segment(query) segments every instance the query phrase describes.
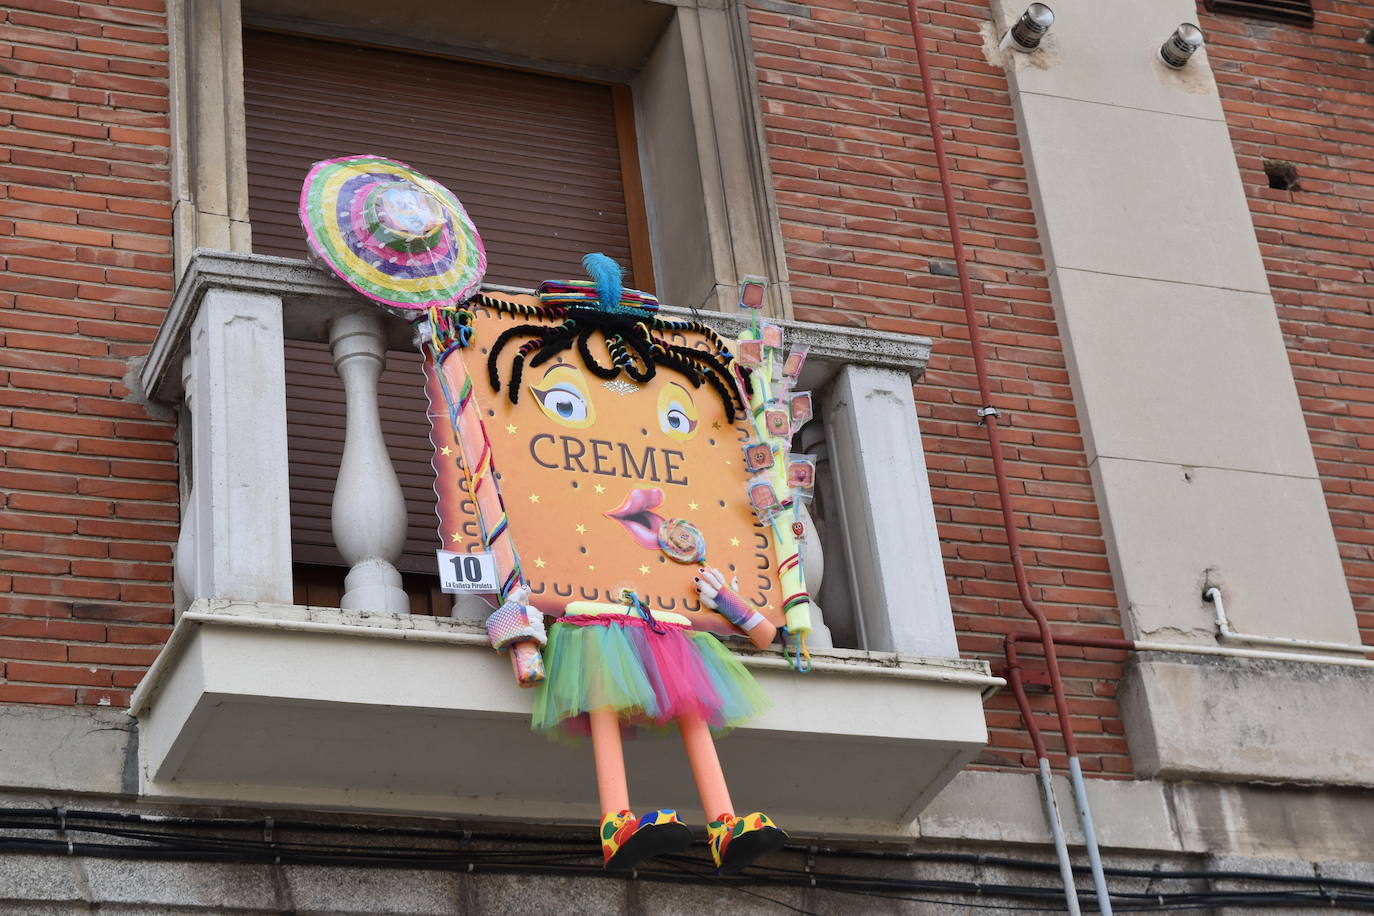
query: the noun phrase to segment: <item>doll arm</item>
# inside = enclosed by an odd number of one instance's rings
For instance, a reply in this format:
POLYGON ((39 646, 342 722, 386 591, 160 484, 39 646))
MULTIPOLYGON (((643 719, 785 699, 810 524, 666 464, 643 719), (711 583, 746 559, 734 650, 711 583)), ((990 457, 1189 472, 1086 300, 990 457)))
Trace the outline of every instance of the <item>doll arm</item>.
POLYGON ((772 643, 777 631, 776 626, 750 607, 735 591, 738 587, 738 577, 733 580, 730 587, 726 587, 723 574, 714 567, 701 568, 694 581, 703 605, 719 613, 745 633, 756 647, 763 648, 772 643))
POLYGON ((514 643, 532 640, 542 647, 547 641, 542 612, 528 604, 530 593, 528 586, 520 586, 509 592, 505 602, 488 617, 486 624, 488 639, 493 648, 503 652, 514 643))

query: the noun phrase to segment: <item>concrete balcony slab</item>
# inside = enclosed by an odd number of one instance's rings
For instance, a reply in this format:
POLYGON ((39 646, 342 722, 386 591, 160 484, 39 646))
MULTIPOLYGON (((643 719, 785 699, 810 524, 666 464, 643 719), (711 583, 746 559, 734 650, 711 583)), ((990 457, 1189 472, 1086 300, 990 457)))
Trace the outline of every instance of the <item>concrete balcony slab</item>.
MULTIPOLYGON (((508 662, 489 648, 481 632, 448 619, 201 599, 180 617, 172 638, 134 697, 132 711, 139 721, 140 792, 146 798, 562 822, 598 819, 590 747, 564 747, 529 731, 530 696, 516 686, 508 662)), ((718 743, 733 796, 741 811, 766 810, 790 830, 838 835, 907 835, 911 821, 987 742, 981 698, 1002 684, 981 662, 835 650, 817 657, 811 674, 795 674, 777 652, 741 654, 774 702, 771 710, 718 743)), ((676 807, 698 826, 704 819, 677 739, 645 736, 626 745, 632 800, 641 808, 676 807)))

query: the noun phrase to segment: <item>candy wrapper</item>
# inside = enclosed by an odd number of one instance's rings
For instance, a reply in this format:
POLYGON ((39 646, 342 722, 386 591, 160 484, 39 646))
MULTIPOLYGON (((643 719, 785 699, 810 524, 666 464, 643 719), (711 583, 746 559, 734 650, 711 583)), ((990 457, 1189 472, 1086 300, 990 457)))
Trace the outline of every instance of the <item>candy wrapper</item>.
POLYGON ((788 437, 791 433, 792 423, 789 412, 780 408, 770 408, 765 410, 765 427, 769 435, 788 437))
POLYGON ((763 344, 767 347, 777 350, 782 349, 783 343, 783 332, 781 326, 775 324, 764 322, 759 325, 763 344))
POLYGON ((751 368, 756 368, 762 365, 763 359, 763 350, 764 342, 760 340, 742 339, 737 342, 735 357, 740 365, 751 368))
POLYGON ((768 443, 748 442, 744 447, 746 469, 752 473, 769 470, 774 463, 774 450, 768 443))
POLYGON ((748 497, 756 515, 765 522, 771 519, 780 507, 779 499, 770 481, 765 477, 760 476, 753 479, 748 486, 748 497))
POLYGON ((792 380, 793 385, 799 377, 810 349, 805 345, 794 345, 790 350, 784 362, 782 371, 783 377, 792 380))
POLYGON ((790 395, 789 407, 791 431, 794 432, 813 418, 813 411, 812 398, 810 392, 801 392, 790 395))
POLYGON ((787 483, 790 488, 808 495, 815 485, 816 459, 814 455, 793 453, 789 458, 787 469, 787 483))
POLYGON ((747 276, 742 279, 739 289, 739 308, 744 309, 757 310, 762 308, 766 301, 767 279, 762 277, 754 276, 747 276))

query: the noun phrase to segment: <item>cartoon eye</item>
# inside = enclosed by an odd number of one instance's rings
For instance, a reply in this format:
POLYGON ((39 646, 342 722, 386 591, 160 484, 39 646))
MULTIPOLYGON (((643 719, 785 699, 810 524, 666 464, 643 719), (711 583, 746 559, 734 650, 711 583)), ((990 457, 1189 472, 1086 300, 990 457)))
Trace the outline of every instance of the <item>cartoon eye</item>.
POLYGON ((585 382, 576 368, 568 365, 555 365, 547 372, 539 384, 529 386, 540 408, 551 419, 563 425, 579 428, 590 426, 595 420, 594 408, 586 392, 585 382))
POLYGON ((658 401, 658 411, 660 427, 665 434, 679 441, 685 441, 692 438, 699 423, 697 410, 691 396, 686 389, 675 383, 668 383, 661 391, 658 401))

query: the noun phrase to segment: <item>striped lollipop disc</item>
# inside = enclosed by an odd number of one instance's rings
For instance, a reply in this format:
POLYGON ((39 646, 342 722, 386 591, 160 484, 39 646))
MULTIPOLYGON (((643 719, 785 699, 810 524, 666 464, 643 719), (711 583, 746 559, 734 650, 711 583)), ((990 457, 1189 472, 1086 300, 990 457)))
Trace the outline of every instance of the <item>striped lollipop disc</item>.
POLYGON ((375 156, 358 155, 315 162, 304 182, 298 211, 313 251, 344 281, 366 296, 382 304, 410 312, 461 302, 477 290, 488 263, 479 234, 462 205, 448 189, 399 162, 375 156))

